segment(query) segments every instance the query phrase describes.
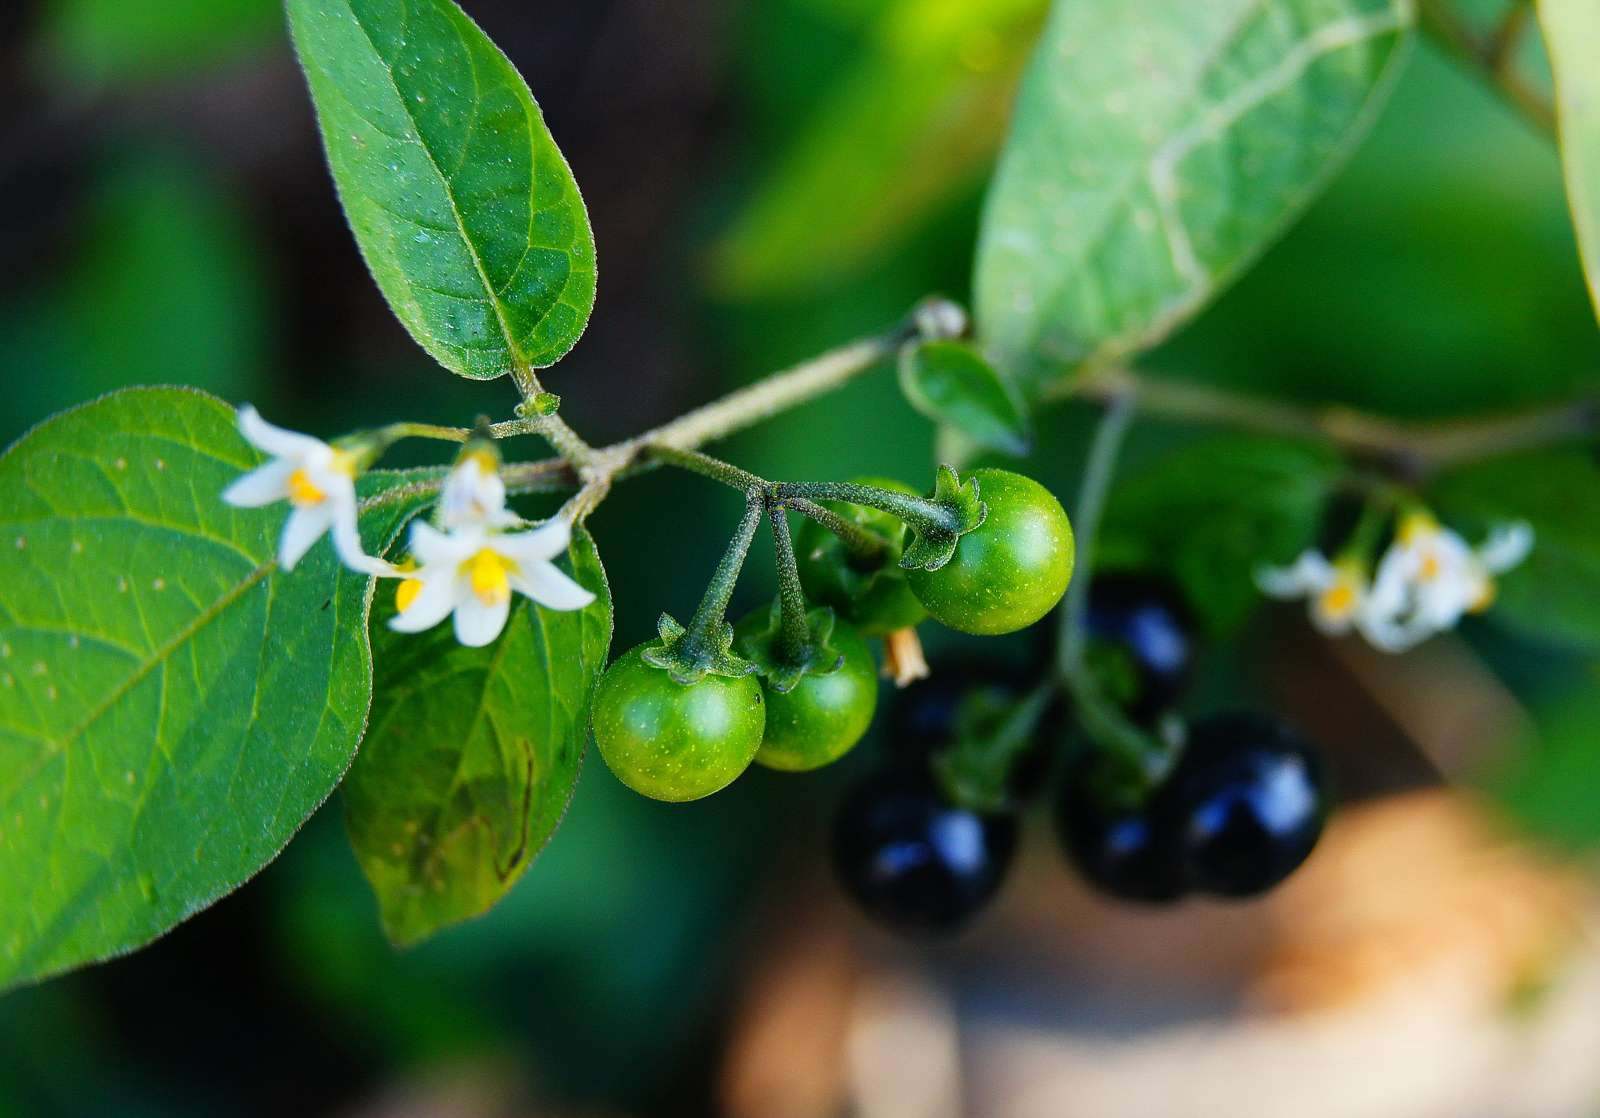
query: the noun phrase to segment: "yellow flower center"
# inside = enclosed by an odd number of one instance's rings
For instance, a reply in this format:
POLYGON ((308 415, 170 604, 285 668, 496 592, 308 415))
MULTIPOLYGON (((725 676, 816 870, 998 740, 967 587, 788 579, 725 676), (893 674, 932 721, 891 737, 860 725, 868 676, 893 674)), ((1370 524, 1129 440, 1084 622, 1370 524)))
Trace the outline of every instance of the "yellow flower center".
POLYGON ((326 493, 312 481, 307 470, 302 468, 292 471, 287 484, 289 500, 296 506, 307 506, 322 503, 326 498, 326 493))
POLYGON ((1338 618, 1348 617, 1354 610, 1357 602, 1357 596, 1355 588, 1347 582, 1340 582, 1330 587, 1321 594, 1319 601, 1320 609, 1328 616, 1338 618))
POLYGON ((1419 577, 1421 581, 1430 582, 1438 578, 1441 572, 1442 566, 1438 554, 1430 550, 1424 553, 1419 570, 1419 577))
POLYGON ((483 548, 464 564, 473 593, 486 605, 497 605, 509 600, 511 592, 509 575, 515 566, 513 562, 490 548, 483 548))
POLYGON ((419 579, 412 578, 403 580, 396 589, 395 601, 398 612, 405 613, 414 603, 424 587, 424 583, 419 579))

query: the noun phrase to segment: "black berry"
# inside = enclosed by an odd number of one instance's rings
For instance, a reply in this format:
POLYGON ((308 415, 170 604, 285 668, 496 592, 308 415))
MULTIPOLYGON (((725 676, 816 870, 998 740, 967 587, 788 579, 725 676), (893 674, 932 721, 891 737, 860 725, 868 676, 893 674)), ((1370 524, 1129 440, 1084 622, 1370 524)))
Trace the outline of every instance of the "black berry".
POLYGON ((1192 889, 1232 898, 1257 895, 1277 885, 1306 860, 1322 832, 1328 799, 1320 759, 1310 745, 1275 720, 1254 714, 1236 713, 1210 717, 1192 724, 1183 755, 1156 800, 1165 826, 1170 826, 1187 879, 1192 889))
POLYGON ((1085 620, 1089 662, 1105 691, 1137 722, 1148 723, 1173 706, 1186 688, 1192 671, 1194 652, 1193 623, 1180 592, 1170 582, 1155 576, 1127 571, 1098 574, 1091 585, 1085 620))
POLYGON ((1146 903, 1171 903, 1187 892, 1183 869, 1172 830, 1145 794, 1102 754, 1087 750, 1069 769, 1057 803, 1056 823, 1065 854, 1083 878, 1100 891, 1115 898, 1146 903))
POLYGON ((1017 821, 1010 815, 985 815, 947 804, 924 771, 893 769, 869 779, 847 797, 835 819, 833 846, 834 867, 844 887, 870 916, 899 932, 948 933, 961 927, 994 897, 1012 860, 1017 840, 1017 821))

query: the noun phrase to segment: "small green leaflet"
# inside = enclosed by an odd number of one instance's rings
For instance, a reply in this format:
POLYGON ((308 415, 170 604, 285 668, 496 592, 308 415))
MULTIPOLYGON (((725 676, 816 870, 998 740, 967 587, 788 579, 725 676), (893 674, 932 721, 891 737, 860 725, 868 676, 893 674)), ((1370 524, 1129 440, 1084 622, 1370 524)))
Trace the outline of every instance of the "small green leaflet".
MULTIPOLYGON (((46 421, 0 457, 0 771, 0 986, 31 980, 136 948, 236 887, 269 862, 339 781, 356 750, 370 699, 371 672, 365 625, 369 580, 341 569, 323 540, 291 575, 278 572, 273 560, 284 509, 232 510, 219 497, 226 485, 262 460, 236 432, 234 411, 220 400, 190 389, 154 388, 120 391, 46 421)), ((363 520, 369 548, 391 535, 417 504, 398 498, 363 520)))
POLYGON ((1593 0, 1539 0, 1537 7, 1554 75, 1560 144, 1569 204, 1577 232, 1584 271, 1596 308, 1600 311, 1600 67, 1600 5, 1593 0))
POLYGON ((1147 569, 1166 573, 1179 580, 1193 609, 1213 634, 1224 634, 1241 624, 1262 599, 1253 579, 1259 566, 1286 563, 1315 541, 1323 508, 1342 470, 1337 456, 1322 448, 1289 440, 1221 435, 1181 447, 1118 483, 1112 493, 1099 551, 1100 567, 1147 569))
POLYGON ((568 551, 573 577, 598 597, 582 611, 559 612, 521 601, 499 640, 483 649, 459 646, 448 623, 421 635, 394 634, 382 624, 394 611, 386 601, 374 617, 377 677, 370 730, 345 786, 346 820, 357 857, 377 895, 386 932, 395 943, 410 944, 487 910, 510 889, 557 828, 575 787, 587 737, 590 698, 608 654, 612 629, 610 592, 593 540, 580 529, 568 551))
POLYGON ((363 255, 393 310, 419 343, 445 367, 465 377, 484 379, 552 364, 570 350, 586 327, 595 297, 595 256, 592 231, 575 181, 523 79, 500 51, 451 0, 288 0, 291 31, 311 89, 335 183, 363 255))
POLYGON ((1028 454, 1031 438, 1028 418, 1013 387, 1002 379, 982 357, 970 347, 960 342, 926 342, 908 344, 899 355, 899 382, 905 396, 915 409, 934 421, 955 428, 982 447, 1015 456, 1028 454))
POLYGON ((1088 359, 1116 359, 1157 342, 1193 314, 1258 253, 1309 200, 1362 133, 1393 76, 1410 15, 1408 0, 1122 0, 1116 3, 1058 2, 1024 80, 1009 137, 986 204, 975 273, 975 313, 980 341, 1003 373, 1034 391, 1088 359))
POLYGON ((1534 527, 1534 547, 1522 565, 1500 578, 1496 600, 1485 618, 1510 625, 1536 639, 1566 643, 1586 650, 1600 649, 1600 470, 1586 451, 1572 450, 1524 454, 1485 462, 1443 477, 1427 494, 1444 524, 1464 533, 1473 544, 1497 524, 1521 520, 1534 527))

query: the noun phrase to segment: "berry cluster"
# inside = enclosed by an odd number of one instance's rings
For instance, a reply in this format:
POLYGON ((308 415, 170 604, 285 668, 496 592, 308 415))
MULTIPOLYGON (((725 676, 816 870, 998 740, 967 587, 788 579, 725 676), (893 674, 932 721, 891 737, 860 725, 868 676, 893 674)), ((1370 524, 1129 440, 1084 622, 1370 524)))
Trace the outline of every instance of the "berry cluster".
MULTIPOLYGON (((959 929, 997 893, 1015 851, 1020 810, 1049 777, 1049 762, 1062 729, 1059 704, 1040 705, 1027 727, 1027 741, 989 732, 1025 703, 1025 692, 992 667, 954 664, 901 695, 891 719, 891 763, 851 792, 836 815, 833 849, 836 872, 845 888, 871 916, 908 933, 959 929), (984 757, 999 758, 1001 781, 986 799, 951 775, 984 771, 984 757)), ((1111 897, 1146 903, 1169 903, 1195 892, 1233 898, 1254 896, 1278 884, 1307 858, 1321 833, 1327 799, 1321 762, 1312 748, 1275 720, 1255 714, 1221 714, 1193 722, 1155 773, 1093 742, 1081 742, 1061 781, 1055 814, 1064 854, 1085 880, 1111 897)), ((1182 601, 1162 581, 1115 573, 1095 579, 1086 616, 1091 667, 1103 692, 1115 696, 1129 720, 1150 727, 1175 724, 1169 713, 1191 674, 1193 640, 1182 601)))

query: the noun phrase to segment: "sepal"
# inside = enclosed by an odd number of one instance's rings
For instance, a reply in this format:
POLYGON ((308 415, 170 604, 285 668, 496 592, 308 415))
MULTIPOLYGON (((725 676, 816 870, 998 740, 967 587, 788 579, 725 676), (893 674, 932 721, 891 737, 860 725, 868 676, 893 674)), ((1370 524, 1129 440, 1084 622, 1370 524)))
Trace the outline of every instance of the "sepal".
POLYGON ((756 673, 756 665, 730 651, 734 637, 733 627, 724 620, 717 627, 710 647, 697 647, 697 642, 691 641, 687 630, 668 614, 663 613, 658 621, 658 642, 648 645, 641 654, 644 661, 667 672, 674 681, 686 685, 697 683, 708 674, 736 678, 756 673))
POLYGON ((980 499, 979 486, 976 477, 969 477, 963 484, 954 468, 942 464, 937 471, 933 501, 955 514, 955 529, 924 524, 910 524, 912 539, 906 544, 898 565, 907 570, 937 571, 947 564, 953 556, 960 537, 981 526, 987 515, 987 505, 980 499))

